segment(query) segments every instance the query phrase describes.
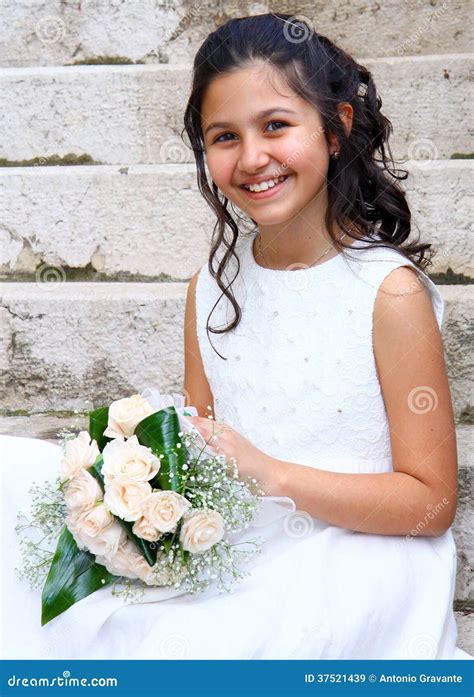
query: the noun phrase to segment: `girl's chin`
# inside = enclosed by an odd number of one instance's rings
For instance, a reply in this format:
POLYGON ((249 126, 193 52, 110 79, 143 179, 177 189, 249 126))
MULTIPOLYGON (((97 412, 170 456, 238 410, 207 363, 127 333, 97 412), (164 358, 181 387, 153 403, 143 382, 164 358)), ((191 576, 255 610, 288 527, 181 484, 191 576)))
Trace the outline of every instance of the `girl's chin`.
POLYGON ((274 206, 271 211, 264 212, 249 208, 244 212, 260 226, 268 226, 284 224, 295 218, 299 209, 293 206, 289 207, 287 203, 280 206, 274 206))

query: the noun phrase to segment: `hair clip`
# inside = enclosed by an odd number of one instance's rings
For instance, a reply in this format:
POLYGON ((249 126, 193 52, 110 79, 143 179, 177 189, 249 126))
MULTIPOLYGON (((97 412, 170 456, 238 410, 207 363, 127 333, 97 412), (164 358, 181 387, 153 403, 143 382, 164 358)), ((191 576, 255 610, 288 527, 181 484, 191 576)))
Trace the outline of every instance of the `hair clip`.
POLYGON ((359 85, 357 92, 357 95, 361 97, 362 98, 364 98, 366 94, 368 89, 368 85, 364 83, 361 82, 359 85))

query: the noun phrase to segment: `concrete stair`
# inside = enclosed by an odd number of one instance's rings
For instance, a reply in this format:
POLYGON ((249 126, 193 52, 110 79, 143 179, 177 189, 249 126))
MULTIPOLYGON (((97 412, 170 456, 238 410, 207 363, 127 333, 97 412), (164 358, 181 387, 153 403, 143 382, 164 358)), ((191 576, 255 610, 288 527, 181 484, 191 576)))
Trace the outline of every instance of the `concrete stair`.
POLYGON ((249 0, 240 0, 236 3, 213 0, 201 0, 197 6, 187 0, 160 0, 140 3, 138 12, 135 3, 123 3, 116 0, 84 0, 80 3, 66 3, 60 0, 37 0, 33 3, 3 0, 2 9, 9 31, 1 34, 0 53, 3 66, 32 66, 69 65, 79 61, 89 63, 95 60, 110 63, 117 61, 172 64, 190 61, 207 34, 228 19, 263 12, 281 12, 305 17, 318 33, 326 35, 354 56, 379 57, 388 56, 409 56, 452 53, 455 46, 458 52, 467 52, 472 48, 473 36, 471 9, 465 0, 453 0, 450 4, 388 1, 368 4, 364 0, 338 1, 327 3, 308 0, 272 2, 257 6, 249 0))
MULTIPOLYGON (((85 397, 98 405, 115 395, 122 395, 150 381, 170 390, 181 385, 183 366, 183 324, 186 284, 167 282, 158 283, 60 282, 43 282, 34 283, 4 283, 2 289, 2 330, 6 361, 6 376, 4 406, 6 410, 26 409, 30 411, 80 409, 85 397)), ((438 286, 445 300, 444 334, 446 358, 456 420, 461 423, 470 420, 470 355, 464 349, 474 302, 474 285, 438 286)))
MULTIPOLYGON (((0 167, 0 193, 8 217, 4 216, 0 232, 2 236, 0 272, 4 280, 40 280, 50 274, 68 280, 94 280, 98 272, 103 280, 187 280, 205 262, 214 221, 213 215, 198 190, 192 164, 160 164, 162 165, 0 167)), ((405 164, 409 175, 405 188, 412 209, 415 233, 432 243, 437 252, 428 271, 430 275, 452 273, 439 280, 443 283, 467 282, 474 278, 469 190, 473 160, 438 160, 428 163, 412 160, 405 164)))
MULTIPOLYGON (((0 85, 0 98, 4 106, 3 123, 0 138, 3 143, 2 156, 13 163, 21 163, 35 157, 65 156, 69 153, 79 156, 88 156, 93 162, 107 164, 185 163, 193 161, 191 150, 180 136, 183 127, 182 116, 190 85, 190 64, 178 65, 101 65, 66 67, 37 67, 4 69, 0 85)), ((398 159, 439 160, 470 152, 470 137, 465 125, 469 119, 473 97, 471 83, 473 60, 469 54, 448 54, 444 55, 396 57, 361 60, 372 72, 383 101, 382 110, 396 125, 390 144, 398 159)))
MULTIPOLYGON (((3 0, 2 9, 9 31, 0 35, 0 197, 1 359, 3 395, 0 432, 56 441, 60 428, 84 428, 86 411, 151 385, 182 392, 184 303, 188 279, 206 261, 214 219, 198 191, 192 155, 182 131, 182 114, 190 86, 192 57, 206 35, 227 18, 256 13, 254 4, 240 1, 237 6, 205 0, 198 7, 183 0, 140 4, 84 0, 80 3, 39 0, 34 3, 3 0)), ((413 212, 414 234, 438 250, 428 271, 446 301, 443 338, 455 413, 459 458, 459 506, 453 530, 459 554, 455 605, 460 647, 474 654, 472 571, 474 554, 472 540, 472 363, 468 349, 473 316, 472 207, 472 147, 467 127, 472 99, 472 25, 468 3, 367 3, 363 1, 316 3, 303 0, 296 9, 291 2, 259 11, 278 11, 305 17, 317 31, 330 37, 371 70, 383 101, 382 110, 395 126, 390 143, 397 168, 409 170, 408 180, 401 182, 413 212)))

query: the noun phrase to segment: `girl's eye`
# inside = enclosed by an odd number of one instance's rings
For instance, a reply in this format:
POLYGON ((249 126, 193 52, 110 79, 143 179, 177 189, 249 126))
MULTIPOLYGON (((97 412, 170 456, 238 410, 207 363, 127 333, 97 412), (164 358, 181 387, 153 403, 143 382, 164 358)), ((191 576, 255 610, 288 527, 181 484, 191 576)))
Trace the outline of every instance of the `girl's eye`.
MULTIPOLYGON (((226 140, 221 140, 221 138, 228 135, 232 136, 234 134, 229 133, 225 133, 218 136, 214 142, 214 143, 223 142, 227 142, 227 138, 226 140)), ((281 121, 272 121, 267 124, 268 125, 277 124, 281 124, 284 126, 289 125, 285 122, 281 121)), ((276 129, 279 130, 281 129, 276 129)))
MULTIPOLYGON (((273 124, 282 124, 284 126, 289 125, 285 122, 279 121, 273 121, 268 123, 270 124, 268 125, 273 124)), ((277 130, 279 130, 278 128, 277 130)))

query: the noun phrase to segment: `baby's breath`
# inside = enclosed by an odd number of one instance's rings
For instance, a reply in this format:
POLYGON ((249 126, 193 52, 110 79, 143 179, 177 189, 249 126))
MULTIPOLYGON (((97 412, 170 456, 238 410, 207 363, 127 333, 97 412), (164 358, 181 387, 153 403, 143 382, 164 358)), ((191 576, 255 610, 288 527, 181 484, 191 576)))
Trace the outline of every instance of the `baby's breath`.
POLYGON ((72 431, 65 427, 63 427, 56 433, 56 437, 64 455, 66 452, 66 448, 67 442, 75 439, 78 435, 77 431, 72 431))
MULTIPOLYGON (((255 479, 247 477, 240 481, 236 461, 227 462, 224 455, 204 456, 204 448, 196 444, 197 434, 193 432, 187 432, 181 435, 187 458, 182 470, 183 474, 181 493, 191 502, 194 509, 211 509, 220 513, 224 521, 227 534, 239 532, 249 526, 254 518, 260 503, 258 497, 264 493, 259 488, 255 479)), ((189 555, 183 564, 179 538, 179 525, 173 537, 169 554, 165 554, 165 547, 158 541, 158 555, 156 563, 152 569, 151 579, 154 585, 171 586, 193 594, 206 590, 212 582, 216 580, 219 592, 230 591, 235 583, 249 575, 248 571, 239 567, 261 551, 262 539, 258 537, 239 543, 232 543, 227 539, 223 539, 204 552, 189 555)))
POLYGON ((15 530, 20 537, 19 544, 22 567, 14 569, 18 578, 26 580, 32 588, 37 588, 42 586, 49 570, 49 567, 54 555, 54 547, 62 529, 67 513, 59 478, 53 483, 46 481, 40 485, 33 481, 29 491, 31 498, 30 517, 20 511, 18 515, 15 530))
POLYGON ((131 604, 139 602, 144 596, 146 586, 140 582, 125 577, 121 577, 111 584, 111 594, 116 597, 122 599, 127 604, 131 604))
MULTIPOLYGON (((224 455, 201 458, 202 449, 191 460, 185 474, 183 495, 190 499, 194 508, 208 508, 218 511, 225 521, 228 532, 237 532, 248 526, 255 516, 259 503, 258 495, 263 494, 252 477, 247 477, 241 480, 238 477, 238 468, 235 461, 227 462, 224 455)), ((182 438, 189 453, 196 453, 195 434, 190 432, 182 438)))

